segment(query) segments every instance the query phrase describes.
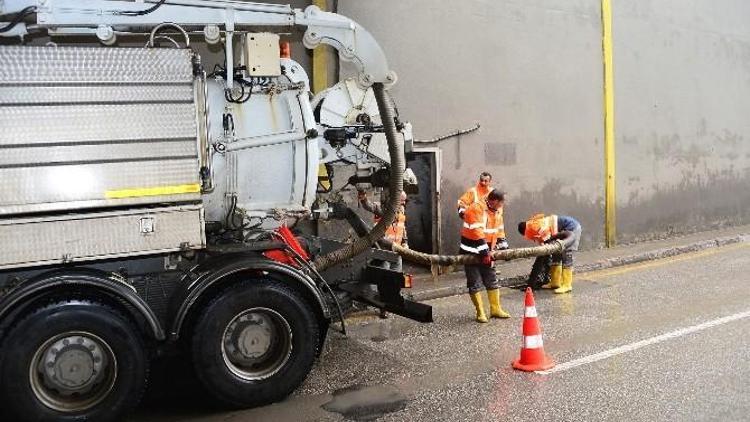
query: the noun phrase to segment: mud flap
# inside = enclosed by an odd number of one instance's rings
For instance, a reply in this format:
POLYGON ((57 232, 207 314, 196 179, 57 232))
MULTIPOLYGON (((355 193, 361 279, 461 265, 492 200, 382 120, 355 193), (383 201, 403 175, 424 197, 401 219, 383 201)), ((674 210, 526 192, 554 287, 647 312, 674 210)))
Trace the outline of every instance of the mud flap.
POLYGON ((374 307, 411 319, 421 322, 433 322, 431 306, 405 299, 401 296, 400 291, 404 287, 404 276, 402 272, 368 265, 362 272, 362 281, 340 284, 339 288, 348 292, 352 295, 353 299, 374 307), (377 292, 372 288, 377 285, 377 292))

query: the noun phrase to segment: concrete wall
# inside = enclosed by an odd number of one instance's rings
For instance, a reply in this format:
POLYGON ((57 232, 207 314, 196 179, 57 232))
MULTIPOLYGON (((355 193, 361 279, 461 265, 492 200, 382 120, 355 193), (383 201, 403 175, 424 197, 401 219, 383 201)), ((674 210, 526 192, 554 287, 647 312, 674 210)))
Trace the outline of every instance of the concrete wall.
MULTIPOLYGON (((455 198, 475 181, 481 169, 494 174, 497 186, 509 192, 506 220, 512 246, 525 245, 514 229, 516 223, 535 211, 575 215, 584 225, 584 249, 603 245, 604 193, 603 110, 600 0, 467 0, 455 2, 381 0, 376 2, 339 0, 339 12, 361 22, 381 42, 400 81, 393 91, 402 115, 413 123, 417 138, 427 139, 480 122, 481 131, 439 143, 444 152, 442 210, 446 252, 455 251, 459 220, 454 216, 455 198)), ((731 223, 750 222, 750 25, 750 3, 743 0, 655 0, 621 1, 613 0, 617 169, 617 230, 620 243, 731 223)))
POLYGON ((599 0, 470 1, 450 2, 424 0, 343 1, 339 2, 339 12, 356 20, 372 32, 383 46, 400 79, 393 90, 402 116, 414 124, 416 138, 426 139, 480 123, 481 129, 474 133, 439 143, 444 153, 442 181, 443 242, 448 253, 457 251, 459 219, 455 214, 455 201, 465 189, 475 184, 480 171, 486 170, 494 174, 495 184, 509 193, 505 214, 511 245, 527 245, 513 229, 516 223, 537 210, 577 216, 585 227, 585 246, 597 246, 602 240, 603 213, 602 78, 599 0))
POLYGON ((640 0, 614 2, 614 35, 618 188, 618 230, 622 240, 634 240, 671 233, 692 231, 714 226, 750 222, 750 24, 750 3, 745 0, 640 0))

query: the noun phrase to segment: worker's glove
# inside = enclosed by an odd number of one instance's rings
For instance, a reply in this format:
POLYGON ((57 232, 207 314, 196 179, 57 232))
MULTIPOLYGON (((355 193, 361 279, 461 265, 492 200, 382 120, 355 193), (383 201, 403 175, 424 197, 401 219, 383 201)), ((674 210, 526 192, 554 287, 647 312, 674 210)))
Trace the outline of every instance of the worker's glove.
POLYGON ((493 262, 491 256, 488 254, 482 256, 481 261, 482 264, 488 266, 492 266, 493 262))
POLYGON ((509 246, 507 240, 504 238, 498 238, 496 242, 495 249, 498 250, 504 250, 509 249, 509 246))
POLYGON ((364 201, 366 198, 366 192, 363 190, 357 190, 357 197, 359 201, 364 201))

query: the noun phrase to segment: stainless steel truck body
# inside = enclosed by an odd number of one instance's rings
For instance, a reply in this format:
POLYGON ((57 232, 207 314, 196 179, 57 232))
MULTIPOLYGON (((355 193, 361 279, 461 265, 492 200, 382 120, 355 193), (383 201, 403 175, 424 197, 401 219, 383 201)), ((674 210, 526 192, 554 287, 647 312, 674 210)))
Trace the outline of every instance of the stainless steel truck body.
POLYGON ((410 127, 393 115, 393 104, 385 89, 396 81, 379 47, 365 30, 349 19, 311 7, 302 11, 287 6, 233 1, 38 1, 0 1, 0 83, 0 324, 0 403, 9 418, 41 420, 113 420, 137 404, 146 386, 149 360, 153 355, 189 355, 199 380, 216 399, 231 407, 255 406, 283 399, 304 380, 320 352, 330 325, 344 329, 344 316, 356 301, 424 322, 431 321, 431 307, 406 300, 400 295, 404 274, 382 263, 399 261, 395 254, 369 246, 383 235, 386 222, 370 229, 336 200, 336 193, 319 187, 319 167, 351 167, 357 181, 370 180, 394 194, 404 187, 403 149, 410 144, 410 127), (292 26, 305 26, 304 44, 311 48, 323 42, 333 46, 358 69, 358 79, 340 82, 312 99, 308 77, 302 66, 281 52, 279 35, 267 30, 292 26), (315 236, 316 223, 323 218, 347 219, 361 237, 353 243, 315 236), (225 57, 215 63, 193 48, 199 37, 203 51, 211 43, 223 49, 225 57), (37 36, 53 36, 54 46, 34 41, 37 36), (119 39, 140 45, 132 47, 117 46, 119 39))

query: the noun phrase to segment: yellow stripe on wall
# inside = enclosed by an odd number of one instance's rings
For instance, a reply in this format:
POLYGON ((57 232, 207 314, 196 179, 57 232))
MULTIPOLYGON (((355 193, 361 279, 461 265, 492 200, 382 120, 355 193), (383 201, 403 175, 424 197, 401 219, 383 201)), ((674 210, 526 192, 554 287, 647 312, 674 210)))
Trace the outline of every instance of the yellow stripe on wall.
POLYGON ((200 193, 200 184, 186 184, 182 185, 165 186, 144 188, 138 188, 115 190, 106 191, 104 196, 108 199, 117 199, 139 197, 165 195, 196 193, 200 193))
POLYGON ((601 0, 602 12, 602 40, 604 75, 604 140, 606 177, 605 182, 605 242, 607 247, 613 247, 616 242, 616 188, 615 167, 616 161, 614 121, 614 89, 612 31, 612 17, 611 0, 601 0))
MULTIPOLYGON (((312 90, 315 95, 328 87, 328 50, 326 45, 320 44, 313 51, 312 76, 312 90)), ((317 6, 323 11, 327 11, 326 0, 313 0, 313 5, 317 6)))

